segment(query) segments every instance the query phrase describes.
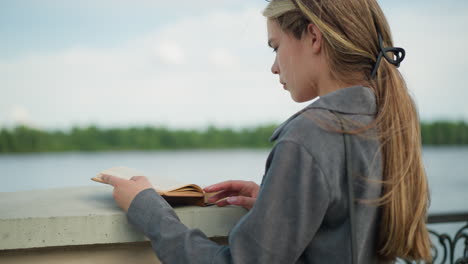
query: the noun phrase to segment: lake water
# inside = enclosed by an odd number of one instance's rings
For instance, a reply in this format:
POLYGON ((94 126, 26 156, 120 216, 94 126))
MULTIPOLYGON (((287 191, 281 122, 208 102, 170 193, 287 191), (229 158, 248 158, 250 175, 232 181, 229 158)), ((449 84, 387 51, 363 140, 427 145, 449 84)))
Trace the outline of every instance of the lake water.
MULTIPOLYGON (((95 186, 100 184, 89 180, 101 170, 115 166, 126 166, 136 168, 143 171, 169 177, 174 177, 181 181, 195 183, 204 186, 230 179, 251 180, 260 183, 264 172, 265 164, 269 150, 243 150, 205 150, 183 151, 152 151, 80 153, 81 152, 61 153, 19 154, 0 155, 0 175, 1 181, 0 192, 5 192, 78 186, 95 186)), ((423 158, 430 185, 431 197, 431 204, 429 212, 468 211, 468 147, 424 147, 423 152, 423 158)), ((440 233, 448 233, 452 235, 465 224, 463 223, 430 225, 430 228, 440 233)), ((457 246, 456 256, 460 256, 463 250, 461 241, 457 246)))
MULTIPOLYGON (((99 152, 95 153, 83 152, 27 154, 16 154, 0 155, 0 176, 2 180, 0 187, 0 192, 8 192, 24 190, 57 188, 75 186, 94 186, 98 184, 89 180, 100 171, 107 168, 121 165, 136 168, 140 170, 168 177, 174 177, 182 181, 197 183, 203 186, 230 179, 252 180, 260 184, 264 172, 265 164, 269 150, 242 150, 204 150, 182 151, 155 151, 147 152, 143 151, 127 152, 99 152)), ((423 158, 429 180, 431 195, 431 201, 430 212, 461 211, 468 211, 468 147, 424 147, 423 152, 423 158)))

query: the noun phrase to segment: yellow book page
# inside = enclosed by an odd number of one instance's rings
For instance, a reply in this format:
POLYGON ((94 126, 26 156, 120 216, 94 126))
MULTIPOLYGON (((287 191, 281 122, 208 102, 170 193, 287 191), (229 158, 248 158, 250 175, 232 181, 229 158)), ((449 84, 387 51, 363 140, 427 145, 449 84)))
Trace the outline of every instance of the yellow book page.
POLYGON ((191 190, 197 190, 203 194, 203 190, 198 186, 194 184, 185 184, 181 182, 169 178, 143 172, 136 169, 122 166, 114 167, 101 171, 96 177, 92 178, 92 180, 104 183, 100 177, 104 174, 110 175, 126 179, 130 179, 134 176, 143 176, 147 177, 150 182, 159 194, 165 195, 169 192, 185 192, 191 190))

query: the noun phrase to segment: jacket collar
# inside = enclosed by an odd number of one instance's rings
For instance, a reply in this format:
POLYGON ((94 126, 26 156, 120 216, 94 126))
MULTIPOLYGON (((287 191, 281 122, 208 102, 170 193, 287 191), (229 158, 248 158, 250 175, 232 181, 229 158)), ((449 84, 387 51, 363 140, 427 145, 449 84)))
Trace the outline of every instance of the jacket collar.
POLYGON ((346 114, 369 115, 375 115, 377 112, 376 98, 371 88, 360 86, 354 86, 336 90, 321 97, 293 115, 276 128, 269 140, 272 142, 276 140, 287 125, 298 116, 309 109, 323 109, 346 114))

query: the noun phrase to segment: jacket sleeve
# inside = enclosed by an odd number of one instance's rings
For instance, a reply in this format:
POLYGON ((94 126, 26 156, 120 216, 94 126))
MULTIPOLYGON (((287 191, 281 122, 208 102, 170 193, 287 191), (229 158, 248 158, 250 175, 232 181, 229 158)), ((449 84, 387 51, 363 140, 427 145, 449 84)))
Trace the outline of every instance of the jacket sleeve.
POLYGON ((160 260, 165 263, 295 263, 312 239, 321 223, 329 204, 329 194, 326 179, 309 152, 300 145, 291 141, 279 141, 270 154, 264 178, 254 207, 238 222, 229 234, 229 245, 221 246, 210 240, 199 229, 189 229, 181 223, 173 210, 167 202, 152 189, 147 189, 139 193, 132 202, 127 215, 130 222, 142 231, 151 241, 153 249, 160 260))

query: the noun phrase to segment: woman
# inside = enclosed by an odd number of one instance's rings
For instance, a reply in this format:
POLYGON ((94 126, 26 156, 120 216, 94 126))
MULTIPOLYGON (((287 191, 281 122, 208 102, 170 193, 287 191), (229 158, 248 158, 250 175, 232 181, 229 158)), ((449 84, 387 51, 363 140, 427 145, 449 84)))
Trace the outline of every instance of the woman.
POLYGON ((199 230, 190 230, 181 223, 170 206, 151 187, 145 177, 134 177, 130 181, 108 176, 102 178, 114 186, 114 198, 127 213, 129 220, 151 239, 154 250, 163 263, 373 263, 381 261, 394 261, 397 257, 413 260, 430 261, 430 243, 425 225, 428 196, 428 189, 421 157, 419 122, 415 107, 397 67, 404 57, 404 49, 393 48, 389 26, 376 0, 273 0, 263 12, 267 18, 268 42, 277 54, 271 70, 296 102, 314 101, 277 128, 270 140, 276 141, 267 161, 265 174, 260 187, 253 182, 237 181, 224 182, 205 188, 207 192, 223 191, 210 199, 220 206, 231 204, 242 206, 250 210, 230 232, 228 246, 221 246, 211 241, 199 230), (348 185, 347 174, 352 174, 354 184, 348 185), (350 138, 345 145, 344 134, 350 138))

